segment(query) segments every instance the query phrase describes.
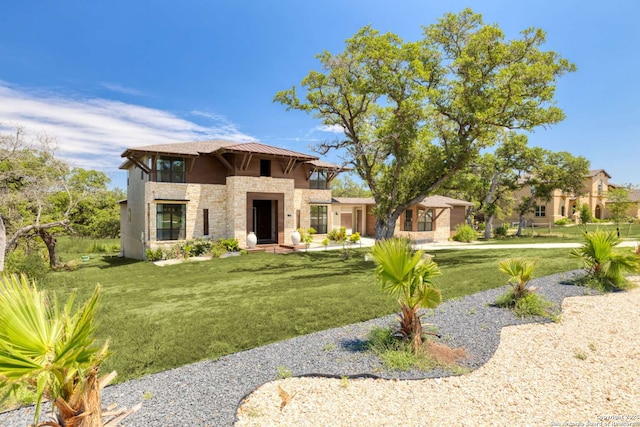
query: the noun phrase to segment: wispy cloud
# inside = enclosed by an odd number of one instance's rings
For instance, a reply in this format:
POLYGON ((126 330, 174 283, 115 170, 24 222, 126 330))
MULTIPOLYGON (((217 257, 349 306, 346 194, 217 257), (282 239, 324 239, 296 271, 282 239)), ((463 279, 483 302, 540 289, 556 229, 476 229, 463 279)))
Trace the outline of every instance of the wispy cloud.
POLYGON ((120 155, 126 148, 160 143, 214 139, 223 139, 241 142, 255 141, 255 138, 240 131, 236 125, 220 116, 211 113, 211 117, 200 115, 213 124, 202 125, 186 119, 172 112, 101 98, 84 99, 41 90, 25 90, 0 81, 0 123, 6 125, 21 125, 31 134, 45 133, 56 138, 59 146, 59 155, 69 161, 75 166, 79 166, 103 169, 116 168, 121 162, 120 155))
POLYGON ((117 83, 106 82, 102 82, 98 85, 112 91, 123 94, 129 95, 140 96, 145 95, 142 91, 132 88, 121 85, 117 83))
POLYGON ((324 125, 316 126, 313 130, 313 131, 317 131, 331 133, 336 133, 340 134, 344 133, 344 128, 339 125, 336 124, 332 125, 324 125))

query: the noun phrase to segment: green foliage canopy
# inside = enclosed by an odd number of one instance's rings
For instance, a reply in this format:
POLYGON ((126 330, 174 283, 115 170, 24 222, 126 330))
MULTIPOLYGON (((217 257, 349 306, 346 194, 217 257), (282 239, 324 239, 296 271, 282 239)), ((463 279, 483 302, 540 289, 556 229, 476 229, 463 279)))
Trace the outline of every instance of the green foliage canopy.
POLYGON ((492 145, 499 131, 506 128, 527 130, 561 121, 565 115, 553 102, 556 79, 576 67, 553 52, 540 50, 546 39, 543 30, 530 28, 523 31, 520 39, 508 41, 498 26, 484 24, 480 15, 467 8, 458 14, 448 13, 436 23, 424 28, 424 39, 407 43, 393 33, 382 34, 367 25, 346 41, 344 52, 334 55, 326 51, 318 56, 323 71, 311 71, 301 82, 307 93, 305 102, 298 97, 295 86, 276 94, 275 100, 293 109, 312 113, 326 125, 343 127, 345 138, 321 143, 316 149, 323 154, 333 149, 342 150, 346 161, 367 184, 376 202, 376 238, 391 237, 396 221, 402 212, 439 188, 443 182, 466 167, 482 148, 492 145))

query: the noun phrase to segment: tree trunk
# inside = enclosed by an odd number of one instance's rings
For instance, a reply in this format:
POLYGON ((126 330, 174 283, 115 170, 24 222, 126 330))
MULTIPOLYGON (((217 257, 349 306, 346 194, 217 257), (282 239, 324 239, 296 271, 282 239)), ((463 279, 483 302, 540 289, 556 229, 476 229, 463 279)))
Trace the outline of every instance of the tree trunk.
POLYGON ((492 236, 493 224, 494 215, 489 215, 485 223, 485 231, 484 236, 485 234, 485 239, 489 240, 492 236))
POLYGON ((89 372, 84 380, 85 381, 84 388, 79 395, 72 395, 68 402, 60 398, 56 399, 54 405, 58 411, 57 415, 58 423, 61 427, 103 427, 100 389, 100 385, 97 376, 98 368, 96 367, 89 372))
POLYGON ((396 222, 399 215, 390 214, 384 217, 380 217, 376 218, 375 229, 375 239, 378 240, 387 239, 393 237, 395 229, 396 222))
POLYGON ((6 231, 2 217, 0 215, 0 272, 4 271, 4 264, 6 248, 6 231))
POLYGON ((39 229, 38 232, 39 236, 41 237, 47 248, 49 256, 49 262, 51 269, 57 265, 55 254, 56 247, 57 241, 50 233, 43 229, 39 229))
POLYGON ((522 230, 523 230, 525 225, 525 221, 524 214, 520 214, 519 219, 518 229, 516 233, 517 238, 522 236, 522 230))

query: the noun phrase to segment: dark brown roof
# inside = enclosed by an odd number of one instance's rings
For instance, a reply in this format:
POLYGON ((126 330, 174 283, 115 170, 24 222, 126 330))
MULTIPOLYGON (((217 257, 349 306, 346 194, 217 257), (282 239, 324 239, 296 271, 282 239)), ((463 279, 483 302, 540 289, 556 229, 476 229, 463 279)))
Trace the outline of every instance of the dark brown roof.
POLYGON ((129 148, 122 153, 121 157, 126 157, 134 152, 143 153, 160 153, 173 154, 185 156, 197 156, 201 154, 210 154, 218 151, 223 152, 238 152, 264 154, 276 156, 294 157, 303 160, 315 160, 319 159, 315 156, 254 142, 246 143, 241 143, 232 141, 216 140, 208 140, 210 141, 189 142, 162 144, 144 146, 129 148))
POLYGON ((350 170, 350 169, 343 166, 324 161, 320 160, 314 160, 307 162, 312 165, 320 168, 335 169, 342 171, 346 171, 350 170))
POLYGON ((250 153, 263 154, 284 157, 294 157, 300 160, 317 160, 318 158, 314 156, 276 147, 254 142, 250 143, 237 143, 234 145, 227 145, 221 148, 221 152, 237 152, 250 153))
POLYGON ((206 141, 174 143, 151 145, 129 148, 122 153, 121 157, 126 157, 133 152, 146 153, 161 153, 191 156, 197 156, 201 154, 212 153, 224 147, 238 144, 238 142, 219 140, 210 140, 206 141))

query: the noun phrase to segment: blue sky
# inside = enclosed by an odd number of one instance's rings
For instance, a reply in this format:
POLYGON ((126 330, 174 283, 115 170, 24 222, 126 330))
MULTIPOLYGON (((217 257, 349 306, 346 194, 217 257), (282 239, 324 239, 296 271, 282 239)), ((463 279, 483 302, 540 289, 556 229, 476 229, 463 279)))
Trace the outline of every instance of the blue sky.
MULTIPOLYGON (((310 70, 319 68, 315 55, 326 49, 334 53, 343 51, 344 41, 367 23, 383 32, 392 31, 408 41, 421 38, 421 26, 433 23, 446 12, 458 12, 467 6, 482 14, 486 23, 497 23, 511 39, 526 27, 540 27, 548 33, 545 49, 554 50, 577 65, 579 71, 560 78, 555 99, 567 116, 563 123, 529 134, 530 145, 586 156, 594 169, 606 169, 613 177, 612 182, 640 184, 640 86, 639 25, 640 3, 635 0, 592 1, 562 0, 400 0, 395 2, 372 0, 273 1, 149 0, 62 0, 46 1, 5 1, 0 7, 0 125, 22 125, 33 134, 43 132, 57 138, 59 155, 77 166, 105 170, 115 186, 124 187, 125 174, 117 169, 124 148, 159 143, 221 138, 242 141, 256 141, 308 153, 312 144, 337 136, 322 128, 316 119, 272 102, 275 92, 298 84, 310 70)), ((326 160, 339 161, 330 155, 326 160)))

